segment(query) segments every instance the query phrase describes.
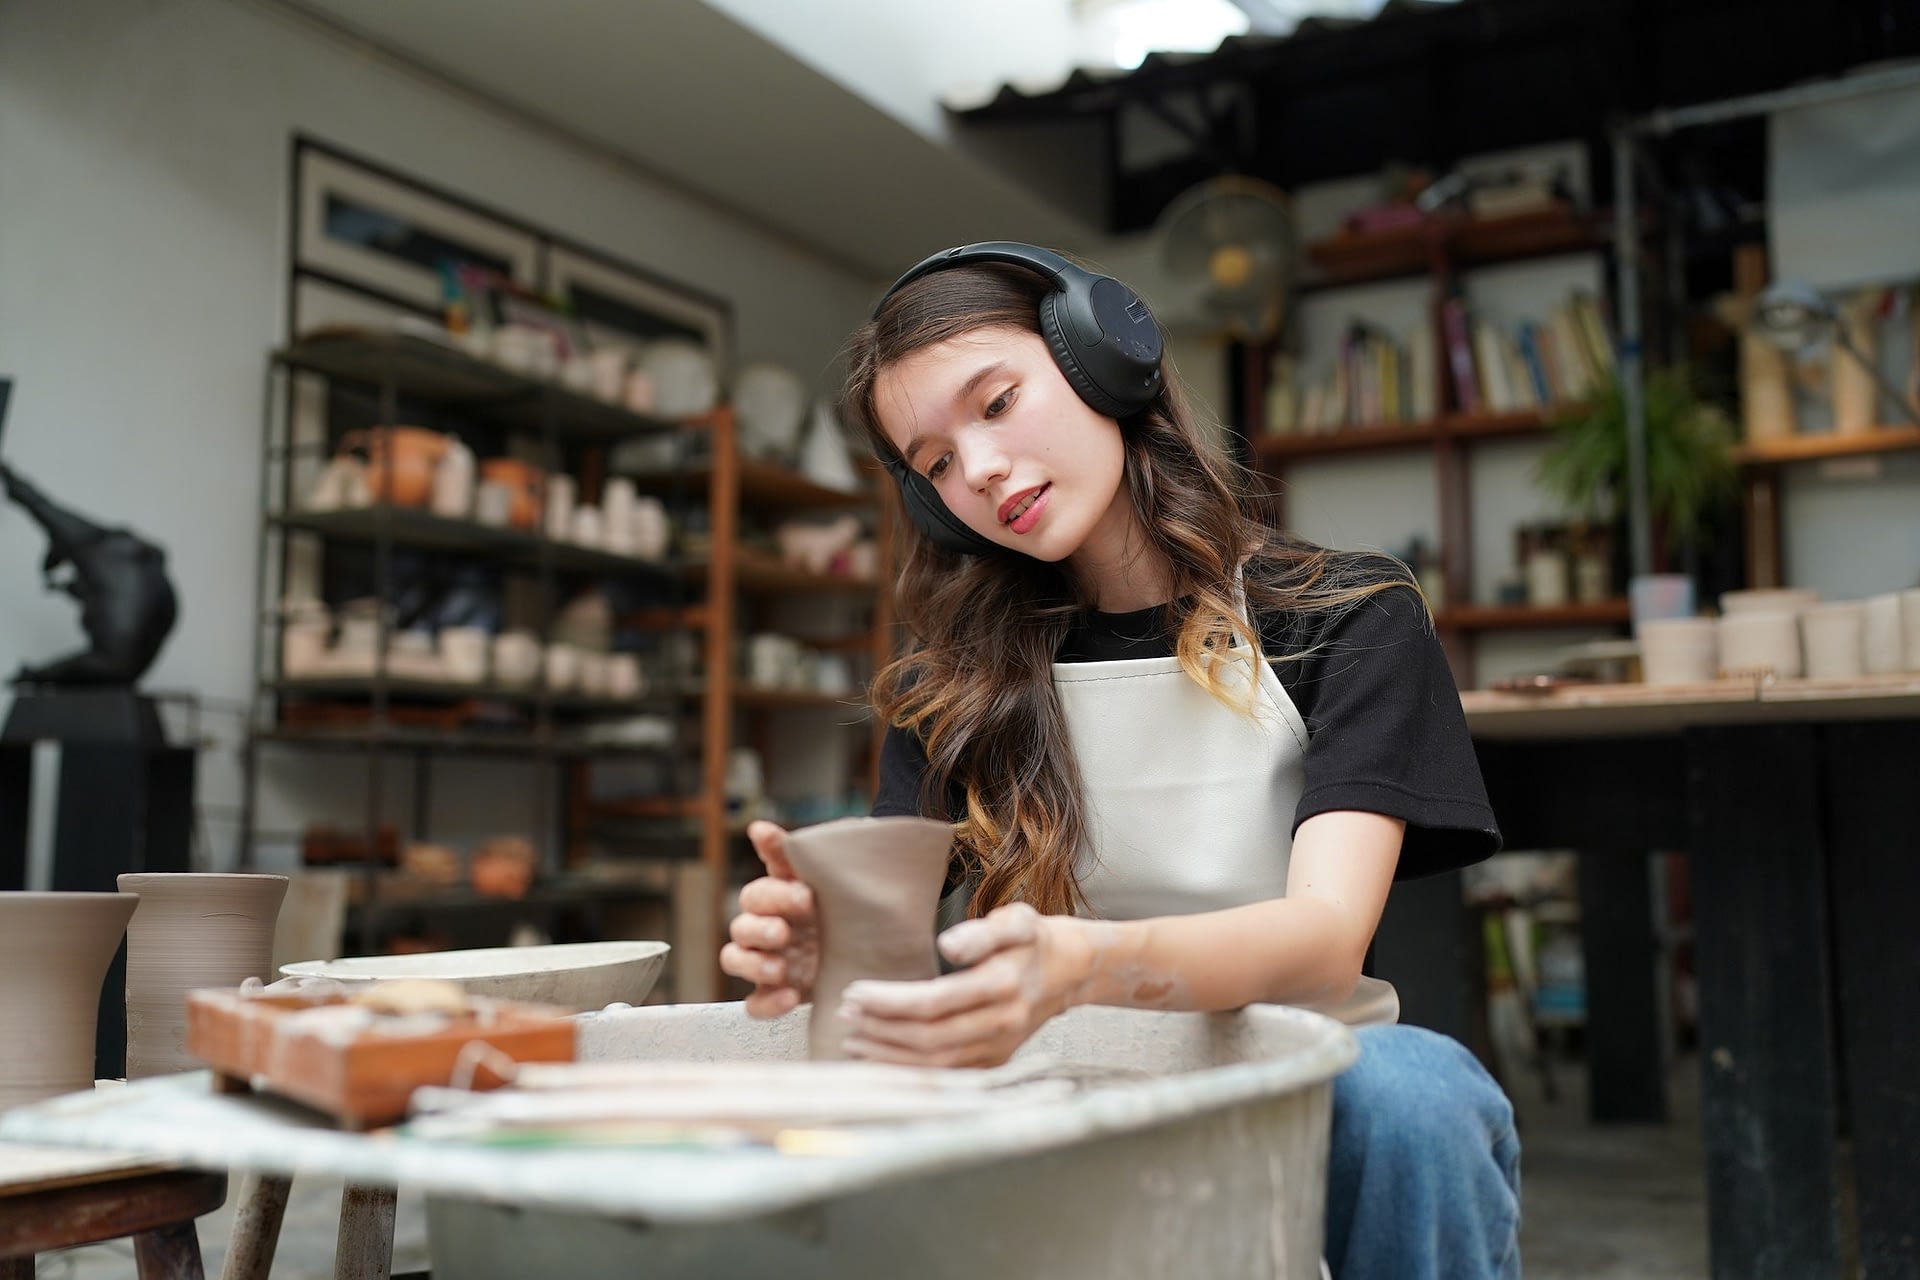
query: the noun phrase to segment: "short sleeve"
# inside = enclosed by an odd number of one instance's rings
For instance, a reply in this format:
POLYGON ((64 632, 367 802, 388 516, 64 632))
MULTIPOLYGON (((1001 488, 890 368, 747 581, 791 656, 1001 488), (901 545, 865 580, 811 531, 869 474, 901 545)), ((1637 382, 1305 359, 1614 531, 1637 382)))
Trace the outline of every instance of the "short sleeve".
POLYGON ((922 790, 930 765, 923 744, 916 735, 898 725, 890 725, 883 736, 878 771, 878 783, 872 811, 872 816, 922 816, 952 819, 956 816, 922 813, 922 790))
POLYGON ((1501 836, 1487 797, 1455 681, 1421 598, 1411 586, 1394 585, 1332 616, 1303 657, 1274 664, 1308 729, 1304 790, 1295 815, 1295 827, 1318 813, 1342 810, 1373 812, 1405 820, 1408 828, 1395 878, 1410 879, 1451 870, 1480 861, 1498 850, 1501 836))

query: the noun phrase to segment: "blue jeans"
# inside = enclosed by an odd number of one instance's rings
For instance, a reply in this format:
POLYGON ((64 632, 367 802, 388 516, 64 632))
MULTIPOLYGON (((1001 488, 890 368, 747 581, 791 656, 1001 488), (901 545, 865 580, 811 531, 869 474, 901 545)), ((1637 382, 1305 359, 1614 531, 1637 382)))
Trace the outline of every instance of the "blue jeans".
POLYGON ((1360 1058, 1334 1082, 1325 1254, 1335 1280, 1519 1280, 1519 1144, 1509 1100, 1472 1054, 1454 1040, 1425 1029, 1396 1025, 1356 1029, 1360 1058))

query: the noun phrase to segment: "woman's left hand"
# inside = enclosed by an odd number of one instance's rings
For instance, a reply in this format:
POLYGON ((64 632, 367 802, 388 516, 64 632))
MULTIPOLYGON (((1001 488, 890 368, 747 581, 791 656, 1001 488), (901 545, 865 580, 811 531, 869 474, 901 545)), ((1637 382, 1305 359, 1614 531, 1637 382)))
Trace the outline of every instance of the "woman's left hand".
POLYGON ((839 1014, 848 1029, 845 1050, 852 1057, 910 1065, 941 1067, 990 1067, 1004 1063, 1039 1026, 1071 1005, 1087 977, 1094 951, 1089 922, 1068 916, 1043 916, 1026 904, 1012 904, 947 929, 937 940, 942 953, 961 970, 920 982, 857 981, 846 987, 839 1014))

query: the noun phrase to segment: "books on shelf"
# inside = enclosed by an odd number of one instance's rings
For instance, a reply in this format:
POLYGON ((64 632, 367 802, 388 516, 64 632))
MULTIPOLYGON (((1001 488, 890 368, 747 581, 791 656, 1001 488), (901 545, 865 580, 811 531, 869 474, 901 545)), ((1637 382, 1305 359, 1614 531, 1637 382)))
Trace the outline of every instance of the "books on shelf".
POLYGON ((1273 362, 1265 405, 1266 434, 1317 433, 1360 427, 1429 423, 1451 412, 1469 415, 1543 411, 1580 398, 1613 373, 1615 352, 1596 298, 1577 290, 1542 317, 1508 325, 1474 312, 1462 295, 1450 295, 1438 303, 1434 320, 1401 335, 1359 318, 1348 324, 1336 353, 1315 368, 1289 355, 1273 362))

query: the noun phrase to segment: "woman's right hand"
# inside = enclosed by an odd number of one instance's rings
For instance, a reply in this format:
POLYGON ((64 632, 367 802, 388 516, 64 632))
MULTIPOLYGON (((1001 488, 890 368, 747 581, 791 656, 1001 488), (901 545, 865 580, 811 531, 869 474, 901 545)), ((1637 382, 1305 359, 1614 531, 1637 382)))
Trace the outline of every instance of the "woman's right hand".
POLYGON ((781 1016, 810 999, 819 961, 818 932, 813 895, 809 887, 798 879, 785 853, 786 832, 770 821, 750 823, 746 834, 770 874, 746 884, 740 892, 740 912, 730 924, 730 941, 723 948, 719 959, 724 972, 756 984, 744 1005, 751 1016, 769 1018, 781 1016))

